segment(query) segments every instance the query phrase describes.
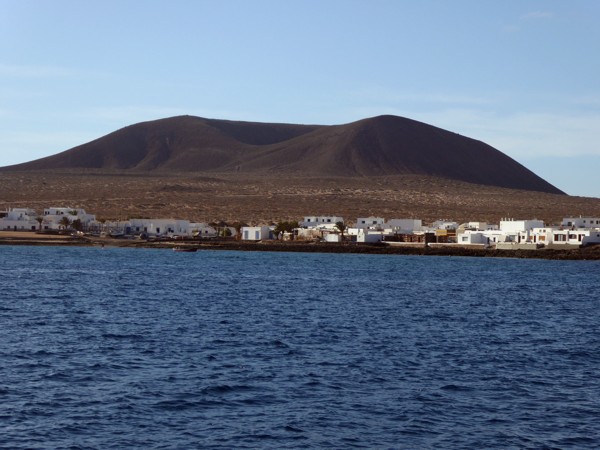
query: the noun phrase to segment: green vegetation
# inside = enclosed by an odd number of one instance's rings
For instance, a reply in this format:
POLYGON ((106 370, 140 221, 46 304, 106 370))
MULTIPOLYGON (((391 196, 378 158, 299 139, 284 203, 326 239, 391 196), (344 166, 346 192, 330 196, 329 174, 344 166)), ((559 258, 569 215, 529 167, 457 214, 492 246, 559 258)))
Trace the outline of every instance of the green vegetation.
POLYGON ((341 235, 341 241, 345 240, 344 239, 344 234, 347 228, 347 226, 341 221, 338 222, 337 221, 335 225, 341 235))
POLYGON ((279 222, 278 222, 273 232, 278 239, 279 239, 280 234, 282 236, 286 232, 293 236, 293 230, 300 227, 297 221, 281 221, 279 222))
POLYGON ((65 217, 62 217, 59 223, 59 225, 63 227, 65 230, 69 228, 71 225, 71 221, 68 217, 64 216, 65 217))

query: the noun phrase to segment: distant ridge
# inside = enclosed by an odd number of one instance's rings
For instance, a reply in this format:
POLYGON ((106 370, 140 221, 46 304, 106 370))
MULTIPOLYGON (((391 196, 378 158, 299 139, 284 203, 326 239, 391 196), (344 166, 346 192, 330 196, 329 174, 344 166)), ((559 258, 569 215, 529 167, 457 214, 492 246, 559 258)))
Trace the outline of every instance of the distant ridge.
POLYGON ((328 126, 246 122, 208 119, 191 116, 181 116, 140 123, 128 126, 98 139, 52 156, 21 164, 0 168, 0 171, 15 171, 72 169, 76 168, 168 172, 237 172, 263 174, 286 174, 318 176, 364 177, 387 175, 417 174, 457 180, 477 184, 561 194, 562 192, 508 156, 486 144, 424 123, 401 117, 385 115, 341 125, 328 126))

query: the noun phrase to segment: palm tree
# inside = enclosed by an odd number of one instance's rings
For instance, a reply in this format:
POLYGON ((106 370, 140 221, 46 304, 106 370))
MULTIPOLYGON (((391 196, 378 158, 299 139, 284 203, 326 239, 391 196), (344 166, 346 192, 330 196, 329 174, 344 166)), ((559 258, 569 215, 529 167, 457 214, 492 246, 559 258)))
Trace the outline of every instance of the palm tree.
POLYGON ((39 226, 38 230, 41 232, 42 230, 42 224, 44 220, 44 218, 40 216, 39 216, 34 219, 38 222, 39 226))
POLYGON ((71 224, 71 223, 70 219, 66 216, 63 216, 59 222, 59 225, 62 226, 65 230, 69 228, 71 224))
POLYGON ((72 221, 71 225, 74 230, 79 231, 83 231, 83 224, 81 220, 80 219, 76 219, 72 221))
POLYGON ((282 221, 277 224, 273 232, 278 236, 283 236, 286 232, 290 234, 290 239, 294 240, 294 229, 299 228, 299 225, 297 221, 282 221))
POLYGON ((336 222, 335 226, 339 231, 341 235, 341 242, 345 241, 344 240, 344 234, 347 228, 345 224, 341 221, 337 222, 336 222))
POLYGON ((237 221, 232 224, 236 231, 236 239, 238 239, 238 241, 241 237, 241 231, 242 227, 244 227, 248 225, 242 221, 237 221))

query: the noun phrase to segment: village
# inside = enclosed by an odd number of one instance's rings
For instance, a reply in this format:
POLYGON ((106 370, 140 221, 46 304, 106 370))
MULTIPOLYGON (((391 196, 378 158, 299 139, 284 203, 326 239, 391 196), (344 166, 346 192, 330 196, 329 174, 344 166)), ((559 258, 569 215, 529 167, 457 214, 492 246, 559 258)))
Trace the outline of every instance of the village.
POLYGON ((43 210, 42 215, 30 208, 13 208, 0 212, 0 231, 27 232, 52 234, 67 233, 112 238, 155 240, 216 239, 220 237, 248 241, 314 241, 330 243, 384 243, 391 246, 434 244, 515 250, 549 248, 576 248, 600 243, 600 217, 567 217, 559 224, 547 224, 537 219, 517 220, 510 218, 503 218, 496 224, 481 222, 458 223, 450 220, 439 220, 427 225, 419 219, 385 219, 381 217, 360 217, 350 223, 338 216, 306 216, 299 222, 280 222, 276 224, 251 226, 240 223, 230 225, 226 223, 198 223, 187 220, 158 218, 134 218, 116 221, 97 220, 95 216, 80 208, 60 207, 51 207, 43 210))

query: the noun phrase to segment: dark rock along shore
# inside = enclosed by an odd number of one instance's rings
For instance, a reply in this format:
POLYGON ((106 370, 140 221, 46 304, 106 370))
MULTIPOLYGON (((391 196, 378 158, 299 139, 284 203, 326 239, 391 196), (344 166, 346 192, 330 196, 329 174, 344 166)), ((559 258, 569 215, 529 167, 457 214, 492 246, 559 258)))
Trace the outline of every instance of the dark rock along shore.
POLYGON ((201 250, 223 250, 248 251, 326 253, 406 255, 482 257, 523 258, 547 259, 552 260, 600 260, 600 245, 578 248, 562 249, 508 250, 486 249, 479 247, 470 247, 455 245, 435 245, 426 247, 422 245, 406 246, 390 246, 383 243, 373 244, 339 243, 326 243, 295 241, 265 241, 253 242, 230 239, 214 240, 156 241, 104 238, 72 237, 58 237, 54 239, 38 239, 36 233, 31 233, 31 237, 19 238, 9 238, 0 236, 0 245, 64 245, 110 247, 141 248, 171 249, 175 247, 192 247, 201 250))

